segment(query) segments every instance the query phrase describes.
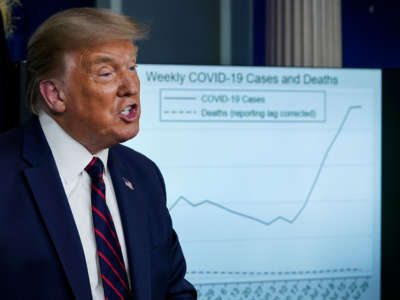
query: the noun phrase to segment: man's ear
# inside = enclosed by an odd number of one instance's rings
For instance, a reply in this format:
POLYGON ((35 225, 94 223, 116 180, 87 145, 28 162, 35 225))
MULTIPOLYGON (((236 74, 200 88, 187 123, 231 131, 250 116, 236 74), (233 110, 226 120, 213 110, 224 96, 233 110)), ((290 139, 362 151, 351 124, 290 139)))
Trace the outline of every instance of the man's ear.
POLYGON ((62 113, 64 112, 66 108, 65 101, 65 95, 61 88, 60 89, 60 84, 57 80, 49 79, 48 80, 44 80, 40 81, 39 85, 41 94, 47 106, 50 110, 51 112, 58 113, 62 113))

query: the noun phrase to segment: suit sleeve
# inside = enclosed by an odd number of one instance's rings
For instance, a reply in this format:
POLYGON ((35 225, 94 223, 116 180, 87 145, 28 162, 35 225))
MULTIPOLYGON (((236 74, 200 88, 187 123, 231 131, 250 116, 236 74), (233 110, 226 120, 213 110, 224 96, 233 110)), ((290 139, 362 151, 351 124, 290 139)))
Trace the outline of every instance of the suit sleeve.
POLYGON ((167 208, 166 207, 166 195, 165 184, 162 175, 157 167, 157 173, 162 184, 163 190, 163 197, 165 200, 164 206, 166 215, 167 213, 169 237, 168 241, 169 257, 169 267, 167 299, 197 299, 197 294, 195 289, 192 284, 187 281, 184 277, 186 273, 186 264, 184 256, 176 233, 172 226, 172 222, 167 208))

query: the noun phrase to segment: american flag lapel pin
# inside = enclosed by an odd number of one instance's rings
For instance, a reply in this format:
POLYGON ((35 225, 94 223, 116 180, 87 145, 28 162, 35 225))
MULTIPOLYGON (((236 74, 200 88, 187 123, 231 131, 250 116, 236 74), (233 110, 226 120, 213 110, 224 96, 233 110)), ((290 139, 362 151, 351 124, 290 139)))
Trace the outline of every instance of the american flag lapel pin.
POLYGON ((135 189, 133 185, 129 180, 124 177, 122 177, 123 180, 125 184, 130 190, 134 190, 135 189))

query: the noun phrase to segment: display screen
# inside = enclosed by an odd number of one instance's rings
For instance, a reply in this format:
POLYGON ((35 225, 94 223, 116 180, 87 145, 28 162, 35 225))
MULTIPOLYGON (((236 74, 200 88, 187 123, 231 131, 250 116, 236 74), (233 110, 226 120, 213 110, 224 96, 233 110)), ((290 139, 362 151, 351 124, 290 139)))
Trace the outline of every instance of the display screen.
POLYGON ((381 151, 381 70, 244 67, 161 65, 140 65, 138 69, 141 85, 141 118, 139 135, 124 144, 150 157, 159 167, 165 179, 167 194, 167 204, 187 262, 187 277, 196 287, 201 299, 380 299, 381 151))

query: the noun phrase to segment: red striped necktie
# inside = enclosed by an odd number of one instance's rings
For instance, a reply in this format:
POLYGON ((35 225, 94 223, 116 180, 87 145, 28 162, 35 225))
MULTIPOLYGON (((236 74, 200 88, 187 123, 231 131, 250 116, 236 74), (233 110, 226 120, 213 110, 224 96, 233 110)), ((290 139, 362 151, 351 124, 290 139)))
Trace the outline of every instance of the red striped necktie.
POLYGON ((98 257, 105 297, 106 300, 125 300, 130 299, 130 294, 126 269, 124 263, 120 245, 114 225, 113 220, 106 203, 105 194, 105 186, 103 178, 103 172, 104 168, 103 164, 99 158, 94 157, 85 169, 91 178, 91 189, 92 207, 93 223, 97 248, 98 257))

